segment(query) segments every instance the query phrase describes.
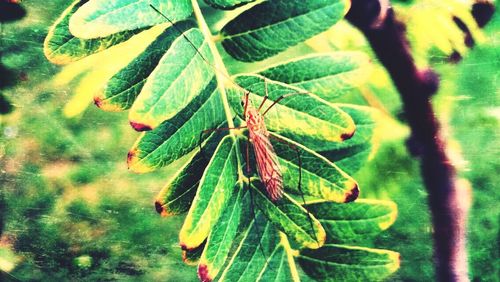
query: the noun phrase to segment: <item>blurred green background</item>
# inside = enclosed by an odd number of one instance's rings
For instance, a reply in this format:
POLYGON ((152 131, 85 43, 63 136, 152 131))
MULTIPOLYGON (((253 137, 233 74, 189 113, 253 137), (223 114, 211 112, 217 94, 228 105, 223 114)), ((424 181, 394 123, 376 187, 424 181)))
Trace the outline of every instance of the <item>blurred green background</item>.
MULTIPOLYGON (((126 171, 126 154, 138 135, 128 126, 127 113, 104 113, 91 105, 80 117, 68 119, 61 113, 65 103, 72 96, 71 87, 53 88, 48 82, 60 69, 45 60, 42 43, 48 29, 69 1, 47 1, 42 5, 24 1, 28 14, 22 21, 2 25, 1 45, 2 63, 13 71, 15 86, 1 90, 14 105, 14 112, 0 117, 0 220, 4 221, 0 243, 0 281, 96 280, 197 281, 195 268, 183 264, 177 241, 182 217, 161 218, 154 210, 153 199, 168 178, 169 168, 145 175, 135 175, 126 171)), ((500 210, 498 206, 500 174, 499 149, 499 90, 498 77, 500 68, 499 13, 485 29, 488 41, 472 49, 459 64, 452 64, 436 59, 433 66, 441 74, 442 86, 435 102, 442 119, 451 122, 447 132, 459 143, 466 161, 460 173, 472 183, 474 200, 469 222, 469 257, 472 281, 498 281, 500 276, 499 243, 500 210)), ((431 229, 426 202, 426 193, 419 176, 418 163, 406 151, 404 139, 382 143, 376 157, 355 176, 362 190, 362 197, 391 199, 398 204, 399 216, 394 226, 377 239, 376 246, 400 252, 402 257, 401 269, 390 279, 396 281, 432 281, 433 277, 431 229)), ((381 100, 391 105, 391 111, 396 117, 400 111, 398 96, 391 89, 381 100)))

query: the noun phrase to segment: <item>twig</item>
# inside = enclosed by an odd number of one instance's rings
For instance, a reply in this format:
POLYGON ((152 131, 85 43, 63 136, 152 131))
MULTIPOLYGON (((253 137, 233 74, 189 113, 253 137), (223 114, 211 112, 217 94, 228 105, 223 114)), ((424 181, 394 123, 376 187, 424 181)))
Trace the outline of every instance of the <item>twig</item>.
POLYGON ((466 242, 466 225, 469 206, 470 192, 467 181, 458 179, 456 171, 447 150, 447 144, 443 135, 440 124, 435 115, 430 98, 437 90, 439 86, 439 79, 436 73, 430 69, 418 69, 414 62, 405 33, 405 26, 396 20, 392 9, 388 0, 352 0, 352 6, 347 16, 348 20, 364 33, 380 61, 388 71, 401 96, 406 117, 412 132, 407 144, 409 151, 420 158, 422 178, 427 189, 429 206, 432 217, 434 244, 434 254, 436 266, 436 277, 441 281, 468 281, 466 242))

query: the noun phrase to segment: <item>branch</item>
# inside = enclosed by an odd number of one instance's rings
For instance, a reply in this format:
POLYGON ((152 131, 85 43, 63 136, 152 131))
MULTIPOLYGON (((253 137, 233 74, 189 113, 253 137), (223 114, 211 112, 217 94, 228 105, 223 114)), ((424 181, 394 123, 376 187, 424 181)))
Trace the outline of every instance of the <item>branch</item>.
POLYGON ((466 227, 467 215, 469 207, 470 191, 467 180, 458 180, 456 170, 449 156, 441 127, 435 115, 430 98, 439 88, 439 79, 436 73, 430 69, 418 69, 414 62, 405 33, 405 25, 397 21, 388 0, 352 0, 352 6, 346 18, 364 33, 379 59, 389 73, 400 94, 403 104, 403 108, 412 133, 407 145, 409 151, 420 159, 422 177, 428 193, 429 208, 432 216, 434 244, 434 254, 436 266, 436 275, 439 281, 468 281, 466 242, 466 227))

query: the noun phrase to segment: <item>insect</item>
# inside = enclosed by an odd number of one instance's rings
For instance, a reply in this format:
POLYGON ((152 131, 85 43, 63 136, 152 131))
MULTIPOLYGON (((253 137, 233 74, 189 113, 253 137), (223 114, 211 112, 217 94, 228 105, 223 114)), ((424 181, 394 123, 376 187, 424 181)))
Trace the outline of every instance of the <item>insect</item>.
MULTIPOLYGON (((260 111, 266 100, 265 97, 258 109, 254 107, 249 99, 249 92, 246 91, 244 103, 244 115, 246 122, 246 126, 249 133, 249 140, 253 146, 257 167, 257 171, 262 182, 263 183, 270 198, 274 201, 281 199, 283 192, 283 179, 277 156, 269 138, 269 133, 267 130, 264 120, 264 114, 275 104, 272 104, 262 115, 260 111)), ((249 172, 249 167, 247 163, 247 172, 249 172)))

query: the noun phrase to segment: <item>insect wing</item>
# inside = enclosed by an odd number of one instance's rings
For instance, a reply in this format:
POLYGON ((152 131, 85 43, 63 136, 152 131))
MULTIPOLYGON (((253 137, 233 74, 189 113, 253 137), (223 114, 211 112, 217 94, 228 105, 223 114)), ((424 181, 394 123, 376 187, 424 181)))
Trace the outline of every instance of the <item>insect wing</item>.
POLYGON ((261 133, 257 132, 253 132, 252 140, 258 172, 261 180, 265 186, 268 194, 274 202, 275 201, 281 199, 283 192, 283 179, 277 156, 271 143, 268 137, 261 133))

